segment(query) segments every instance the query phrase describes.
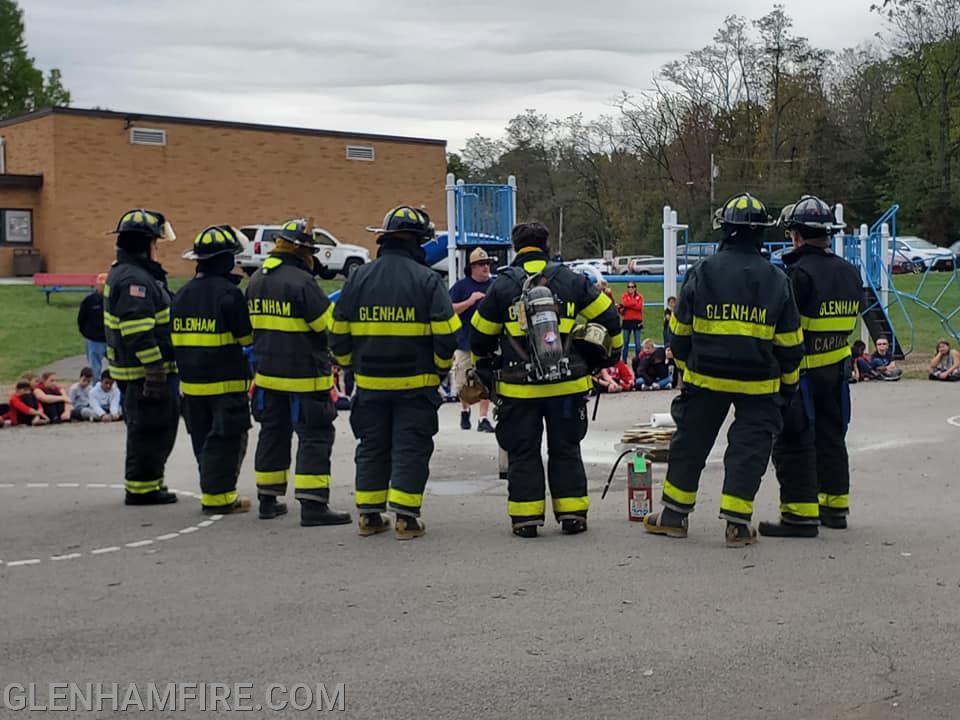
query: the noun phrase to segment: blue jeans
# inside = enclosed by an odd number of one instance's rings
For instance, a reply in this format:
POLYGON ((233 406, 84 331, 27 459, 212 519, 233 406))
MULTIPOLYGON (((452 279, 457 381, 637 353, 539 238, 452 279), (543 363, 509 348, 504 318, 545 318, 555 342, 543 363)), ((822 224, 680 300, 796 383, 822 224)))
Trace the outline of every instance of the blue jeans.
POLYGON ((639 355, 642 339, 642 334, 643 328, 642 323, 639 323, 636 328, 623 328, 623 335, 624 343, 623 347, 622 358, 625 362, 628 358, 628 355, 631 344, 631 335, 633 336, 635 353, 639 355))
POLYGON ((86 356, 88 365, 92 368, 94 376, 93 382, 94 384, 99 381, 101 375, 103 359, 106 353, 106 342, 94 341, 86 339, 86 356))

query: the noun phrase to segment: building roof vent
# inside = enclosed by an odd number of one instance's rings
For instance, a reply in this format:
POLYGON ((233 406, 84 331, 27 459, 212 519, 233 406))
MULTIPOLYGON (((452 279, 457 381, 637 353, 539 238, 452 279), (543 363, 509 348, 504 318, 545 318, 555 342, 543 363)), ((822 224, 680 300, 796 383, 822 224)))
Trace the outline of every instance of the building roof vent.
POLYGON ((165 130, 144 128, 131 128, 130 133, 130 140, 131 144, 136 144, 158 146, 166 146, 166 134, 165 130))
POLYGON ((347 145, 346 150, 346 158, 349 160, 374 161, 374 148, 370 146, 347 145))

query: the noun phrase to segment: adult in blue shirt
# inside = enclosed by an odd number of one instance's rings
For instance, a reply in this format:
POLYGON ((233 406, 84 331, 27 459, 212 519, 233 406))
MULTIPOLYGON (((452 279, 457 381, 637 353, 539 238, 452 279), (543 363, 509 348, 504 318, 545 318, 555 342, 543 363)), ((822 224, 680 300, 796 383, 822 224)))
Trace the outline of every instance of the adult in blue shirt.
MULTIPOLYGON (((483 248, 478 247, 469 254, 466 276, 454 284, 449 292, 454 311, 460 316, 462 326, 458 332, 458 346, 455 352, 451 375, 452 379, 452 391, 457 392, 466 382, 466 373, 472 366, 469 338, 470 322, 479 302, 483 299, 493 280, 491 272, 494 261, 483 248)), ((495 430, 488 417, 490 400, 480 400, 480 418, 477 431, 491 433, 495 430)), ((461 401, 461 428, 465 430, 471 429, 470 406, 461 401)))

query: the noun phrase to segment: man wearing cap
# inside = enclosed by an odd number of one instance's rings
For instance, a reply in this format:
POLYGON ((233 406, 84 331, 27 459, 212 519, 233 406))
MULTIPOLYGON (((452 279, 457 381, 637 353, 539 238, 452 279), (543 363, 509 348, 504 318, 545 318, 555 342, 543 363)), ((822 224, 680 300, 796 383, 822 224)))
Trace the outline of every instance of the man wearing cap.
POLYGON ((103 316, 104 303, 103 298, 104 287, 107 277, 107 273, 100 273, 96 279, 95 291, 84 298, 79 309, 77 321, 79 330, 85 341, 87 363, 93 371, 93 378, 100 378, 103 360, 106 354, 106 341, 103 316))
MULTIPOLYGON (((455 283, 449 292, 454 311, 460 316, 462 326, 458 332, 452 372, 453 378, 453 388, 455 392, 465 385, 467 373, 473 366, 469 340, 469 332, 470 322, 479 302, 483 299, 493 282, 491 271, 494 259, 489 256, 484 249, 478 247, 470 253, 465 277, 455 283)), ((494 428, 488 417, 490 403, 488 399, 480 400, 480 418, 477 431, 492 433, 494 428)), ((471 430, 470 405, 461 400, 461 429, 471 430)))

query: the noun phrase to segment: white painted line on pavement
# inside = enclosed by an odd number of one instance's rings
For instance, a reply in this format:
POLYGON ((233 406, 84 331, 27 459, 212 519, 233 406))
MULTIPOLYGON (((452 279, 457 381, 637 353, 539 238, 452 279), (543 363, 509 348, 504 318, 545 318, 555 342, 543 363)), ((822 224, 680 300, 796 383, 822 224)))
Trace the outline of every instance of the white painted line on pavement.
POLYGON ((57 483, 57 487, 60 488, 77 488, 80 486, 79 483, 57 483))
POLYGON ((7 567, 24 566, 35 565, 40 563, 40 559, 27 559, 29 560, 12 561, 6 563, 7 567))
POLYGON ((122 484, 111 484, 108 486, 112 489, 124 489, 125 486, 122 484))
POLYGON ((116 552, 120 550, 120 546, 112 546, 108 547, 95 549, 91 551, 91 555, 97 555, 109 553, 116 552))
POLYGON ((150 539, 146 539, 139 541, 127 543, 126 542, 125 547, 132 548, 137 548, 146 546, 154 544, 154 540, 150 539))
POLYGON ((0 483, 0 488, 10 488, 17 487, 13 484, 9 483, 0 483))
POLYGON ((109 486, 105 483, 89 483, 85 486, 88 488, 106 488, 109 486))
POLYGON ((82 553, 78 553, 73 553, 66 554, 62 555, 52 556, 49 558, 54 561, 66 560, 78 558, 82 557, 82 553))
POLYGON ((28 488, 44 488, 49 487, 49 483, 27 483, 26 486, 28 488))
POLYGON ((163 541, 177 538, 180 534, 176 533, 170 533, 156 537, 156 540, 163 541))
POLYGON ((947 421, 948 423, 956 427, 960 427, 960 415, 959 415, 948 418, 947 421))
POLYGON ((196 526, 203 528, 208 527, 213 524, 213 520, 206 520, 201 522, 196 526))
POLYGON ((179 534, 189 534, 195 532, 199 529, 197 526, 190 526, 179 531, 179 534))

